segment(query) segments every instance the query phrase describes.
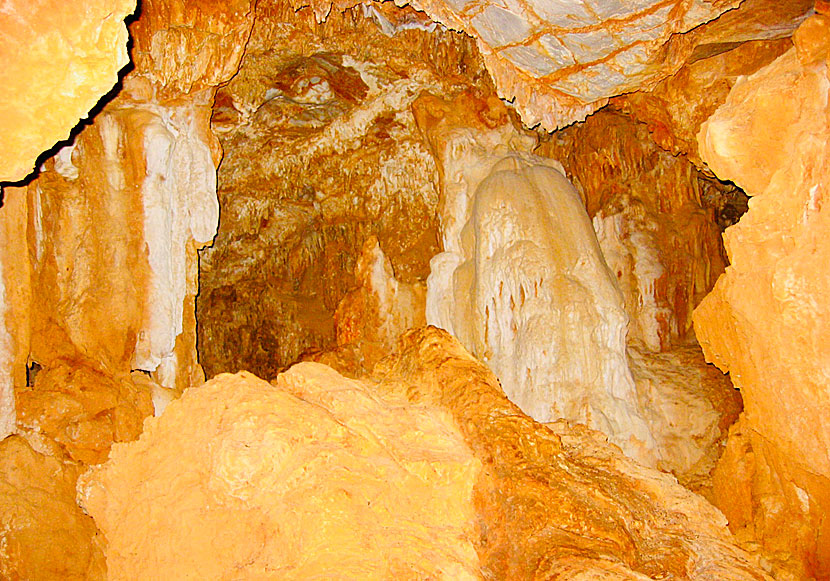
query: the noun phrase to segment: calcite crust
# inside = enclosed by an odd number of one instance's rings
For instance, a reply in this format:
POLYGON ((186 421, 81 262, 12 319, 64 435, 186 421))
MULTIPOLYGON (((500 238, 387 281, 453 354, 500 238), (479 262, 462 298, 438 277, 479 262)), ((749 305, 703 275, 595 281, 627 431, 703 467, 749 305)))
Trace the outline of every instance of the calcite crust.
POLYGON ((302 362, 280 377, 271 385, 247 373, 221 375, 170 404, 163 416, 148 422, 141 438, 129 446, 116 446, 109 462, 88 472, 79 483, 80 501, 106 535, 109 580, 202 578, 357 579, 424 578, 478 579, 479 560, 471 542, 473 518, 472 490, 480 467, 446 413, 400 400, 381 400, 372 394, 370 384, 346 379, 324 365, 302 362))

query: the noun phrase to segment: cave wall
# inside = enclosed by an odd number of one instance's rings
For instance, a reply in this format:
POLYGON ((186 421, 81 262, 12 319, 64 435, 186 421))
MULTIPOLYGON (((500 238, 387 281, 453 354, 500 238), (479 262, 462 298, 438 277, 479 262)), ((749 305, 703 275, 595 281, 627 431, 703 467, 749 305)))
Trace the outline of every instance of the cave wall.
POLYGON ((605 259, 623 295, 628 316, 628 339, 656 352, 667 350, 687 339, 692 326, 692 310, 711 289, 726 264, 715 213, 717 209, 707 201, 699 172, 686 156, 673 154, 660 147, 652 138, 647 126, 618 111, 606 108, 589 117, 586 121, 555 133, 538 147, 537 152, 561 161, 569 177, 581 193, 605 259))
POLYGON ((410 106, 422 92, 456 95, 464 90, 494 92, 471 39, 448 31, 433 30, 435 25, 411 9, 399 11, 397 24, 383 20, 391 29, 378 25, 375 15, 356 9, 332 15, 321 25, 309 8, 297 12, 285 1, 258 6, 254 29, 238 75, 217 93, 212 125, 226 152, 218 173, 222 219, 215 243, 200 254, 199 341, 201 361, 208 375, 245 368, 263 377, 274 377, 283 367, 347 341, 335 325, 339 305, 359 282, 354 273, 365 242, 374 235, 400 284, 422 286, 429 271, 429 259, 440 250, 437 232, 438 168, 418 129, 410 106))
POLYGON ((0 182, 18 182, 31 173, 41 153, 52 148, 59 141, 67 139, 79 120, 85 118, 101 97, 111 90, 118 80, 118 74, 129 62, 127 47, 128 35, 124 19, 136 9, 136 0, 95 0, 84 4, 84 11, 69 3, 39 2, 6 2, 3 7, 3 17, 0 21, 0 60, 3 64, 0 81, 8 91, 0 102, 0 129, 5 153, 0 161, 0 182))
MULTIPOLYGON (((198 249, 212 237, 217 218, 214 172, 223 153, 209 126, 210 116, 249 114, 227 91, 214 98, 215 87, 231 79, 246 47, 262 53, 284 34, 283 21, 295 8, 287 3, 261 6, 279 15, 262 19, 263 30, 251 36, 255 13, 251 2, 146 1, 140 19, 132 25, 135 69, 124 80, 122 90, 93 121, 80 127, 74 145, 60 150, 28 184, 5 185, 0 224, 3 306, 0 339, 0 431, 6 434, 16 425, 30 445, 4 447, 4 461, 41 465, 45 456, 61 458, 70 482, 81 465, 106 459, 111 442, 135 439, 161 385, 178 391, 202 380, 196 356, 195 304, 198 249), (153 376, 130 374, 139 367, 153 376)), ((803 18, 802 3, 791 3, 778 30, 755 18, 676 36, 665 48, 669 57, 648 80, 649 86, 685 61, 697 95, 714 96, 699 108, 677 109, 685 81, 668 79, 650 94, 616 99, 615 106, 644 121, 655 140, 672 153, 688 152, 693 163, 707 162, 719 177, 733 180, 754 196, 749 214, 725 236, 733 266, 695 317, 709 357, 730 373, 749 401, 716 476, 716 494, 734 529, 749 543, 757 537, 777 560, 802 562, 802 574, 828 575, 827 539, 828 437, 819 427, 827 410, 824 318, 826 249, 821 236, 827 225, 821 207, 827 128, 826 24, 819 18, 807 21, 792 51, 746 82, 735 80, 786 49, 788 32, 803 18), (730 101, 705 128, 699 154, 687 151, 697 127, 731 89, 730 101), (722 58, 724 71, 708 78, 706 65, 722 58), (726 67, 729 58, 747 59, 748 67, 726 67), (724 49, 749 39, 738 57, 724 49)), ((378 234, 393 271, 408 283, 423 283, 425 267, 407 270, 406 250, 422 257, 437 249, 434 184, 441 179, 441 166, 431 167, 409 106, 425 87, 449 96, 474 87, 491 96, 492 87, 471 82, 483 69, 465 43, 410 43, 425 54, 430 79, 407 77, 413 62, 399 59, 389 71, 368 70, 359 59, 336 63, 335 70, 375 81, 378 107, 349 146, 354 156, 373 145, 379 160, 389 151, 389 137, 408 139, 415 158, 389 156, 387 160, 421 160, 414 187, 426 201, 415 216, 399 213, 379 229, 374 225, 389 209, 379 205, 348 245, 352 258, 372 233, 378 234), (398 229, 412 234, 409 247, 393 246, 398 229)), ((78 102, 36 82, 23 83, 51 101, 40 114, 2 115, 3 120, 47 122, 56 132, 22 130, 40 141, 7 148, 10 170, 1 179, 18 179, 28 172, 38 152, 56 143, 111 85, 124 61, 122 20, 132 5, 107 6, 99 20, 92 5, 75 34, 41 34, 44 44, 30 44, 22 35, 35 32, 27 17, 54 27, 78 23, 76 16, 39 4, 21 21, 22 7, 9 3, 15 10, 2 57, 11 87, 38 70, 38 78, 68 87, 67 80, 93 80, 73 93, 78 102), (51 42, 78 41, 43 57, 51 42), (92 34, 99 43, 94 49, 79 48, 92 34), (71 65, 50 56, 74 53, 71 65), (89 66, 89 75, 78 74, 78 66, 89 66)), ((506 96, 524 87, 516 102, 530 121, 550 102, 533 99, 537 83, 524 74, 495 76, 506 96)), ((310 113, 320 85, 308 82, 310 101, 276 76, 272 85, 255 89, 295 101, 287 115, 310 113)), ((696 273, 672 294, 688 307, 709 283, 718 265, 692 263, 696 273)), ((434 30, 434 24, 421 16, 379 9, 367 13, 382 27, 434 30)), ((326 308, 330 315, 350 289, 353 264, 333 265, 342 276, 326 308)), ((333 238, 352 228, 338 224, 353 184, 345 183, 335 204, 319 213, 334 216, 333 238)), ((69 485, 55 491, 65 502, 58 512, 76 519, 69 485)), ((385 185, 414 177, 365 173, 362 180, 385 185)), ((299 245, 297 264, 306 265, 318 242, 312 235, 308 245, 299 245)), ((320 53, 320 46, 294 37, 306 59, 320 53)), ((300 159, 332 170, 325 144, 321 156, 300 159)), ((274 225, 253 212, 253 236, 274 225)), ((488 54, 486 61, 492 69, 516 65, 488 54)), ((304 16, 308 34, 331 34, 304 16)), ((314 196, 298 188, 299 204, 314 207, 314 196)), ((365 29, 352 26, 354 47, 363 45, 365 29)), ((774 14, 776 6, 757 1, 745 3, 774 14)), ((248 154, 259 163, 274 164, 274 157, 248 154)), ((285 113, 268 106, 269 124, 285 113)), ((313 231, 317 223, 304 217, 296 222, 313 231)), ((681 19, 667 29, 675 32, 693 20, 681 19)), ((678 161, 678 175, 691 176, 690 169, 678 161)), ((688 318, 681 315, 676 332, 688 328, 688 318)), ((462 11, 461 28, 476 15, 462 11)), ((2 130, 10 142, 22 131, 2 130)), ((99 557, 83 553, 87 565, 99 557)), ((15 507, 14 493, 3 507, 15 507)), ((327 252, 335 263, 339 248, 327 252)), ((728 5, 712 6, 711 16, 728 5)), ((16 99, 28 93, 8 91, 16 99)))
POLYGON ((806 21, 794 36, 794 47, 769 65, 735 85, 726 102, 703 126, 699 135, 701 156, 719 177, 732 180, 752 195, 747 214, 723 235, 731 265, 695 313, 695 329, 708 358, 729 374, 744 395, 745 411, 730 437, 727 453, 719 466, 716 483, 717 502, 729 517, 734 530, 758 539, 782 560, 794 560, 802 565, 802 575, 830 576, 830 531, 826 516, 830 510, 830 435, 826 420, 830 407, 828 376, 830 335, 827 307, 830 290, 826 268, 830 255, 828 213, 824 203, 827 193, 830 122, 828 65, 830 28, 827 15, 819 14, 806 21))

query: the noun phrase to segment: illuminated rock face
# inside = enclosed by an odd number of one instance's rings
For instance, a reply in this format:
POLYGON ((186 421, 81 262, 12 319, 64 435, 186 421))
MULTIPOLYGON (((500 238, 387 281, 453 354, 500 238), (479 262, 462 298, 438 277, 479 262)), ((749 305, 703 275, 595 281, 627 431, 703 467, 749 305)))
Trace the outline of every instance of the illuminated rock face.
POLYGON ((136 0, 95 0, 81 4, 62 2, 27 2, 15 0, 4 2, 0 21, 0 83, 5 89, 0 105, 0 132, 4 154, 0 163, 0 182, 21 180, 33 171, 36 158, 59 141, 68 138, 71 130, 118 81, 117 73, 129 62, 127 51, 127 30, 124 20, 136 7, 136 0))
POLYGON ((99 545, 92 542, 97 530, 94 521, 82 511, 75 502, 75 482, 83 468, 63 458, 54 449, 44 453, 37 451, 22 437, 15 435, 0 441, 0 516, 3 526, 0 536, 0 544, 3 548, 0 563, 0 576, 5 579, 25 579, 35 581, 50 581, 56 579, 102 581, 106 579, 104 556, 99 545))
POLYGON ((802 564, 801 575, 830 576, 830 497, 830 431, 826 419, 830 413, 828 383, 830 324, 828 309, 830 286, 826 270, 830 255, 830 215, 826 204, 830 145, 828 57, 830 53, 828 16, 819 15, 805 22, 794 37, 796 47, 734 87, 725 105, 704 125, 699 136, 701 155, 720 178, 733 180, 752 196, 748 213, 723 237, 732 264, 695 313, 695 329, 708 358, 729 374, 744 396, 745 412, 730 441, 716 479, 716 498, 736 530, 759 540, 777 559, 802 564))
POLYGON ((737 6, 740 2, 729 0, 684 2, 563 0, 521 0, 500 5, 470 1, 416 0, 413 4, 450 28, 465 31, 474 36, 502 97, 513 101, 526 126, 540 125, 550 131, 579 120, 605 104, 608 98, 634 89, 652 86, 678 69, 693 47, 679 43, 666 50, 665 45, 673 34, 685 32, 737 6))
POLYGON ((189 390, 158 419, 151 420, 139 441, 115 447, 110 460, 81 477, 79 499, 107 537, 108 579, 179 578, 195 574, 202 578, 278 576, 285 579, 336 578, 350 579, 429 578, 463 579, 604 578, 766 579, 732 543, 721 514, 667 476, 634 464, 588 429, 560 423, 544 427, 523 414, 503 396, 492 373, 445 333, 430 327, 403 338, 400 352, 380 365, 374 380, 352 381, 315 362, 295 365, 270 385, 246 373, 219 376, 203 386, 189 390))
POLYGON ((471 495, 480 467, 446 412, 396 399, 383 400, 372 394, 372 383, 345 379, 327 366, 303 362, 282 375, 271 385, 249 374, 221 375, 172 403, 162 417, 149 423, 142 437, 132 445, 115 447, 110 461, 82 477, 80 501, 106 535, 108 579, 181 578, 251 578, 275 576, 285 579, 337 578, 350 579, 428 578, 477 579, 480 565, 473 544, 474 507, 471 495))
POLYGON ((300 358, 351 341, 340 304, 361 281, 356 272, 364 244, 373 235, 400 285, 423 285, 429 270, 429 259, 440 251, 437 232, 438 168, 417 128, 410 106, 422 91, 453 95, 480 84, 479 91, 489 90, 482 63, 471 40, 446 30, 431 36, 420 30, 405 30, 390 38, 358 11, 332 15, 320 26, 309 9, 296 12, 283 4, 259 3, 257 19, 239 74, 217 93, 212 125, 226 151, 218 173, 222 220, 214 245, 200 254, 200 293, 198 301, 200 360, 207 374, 246 369, 269 378, 300 358))
POLYGON ((422 103, 420 119, 433 134, 432 143, 443 169, 442 230, 444 252, 432 258, 427 297, 427 322, 450 331, 495 372, 510 399, 526 413, 543 422, 561 418, 582 422, 603 432, 628 453, 648 463, 655 462, 654 441, 637 407, 634 386, 626 361, 625 344, 627 318, 621 296, 607 268, 582 200, 554 161, 520 151, 522 140, 509 123, 488 130, 484 125, 453 127, 453 112, 440 119, 440 109, 451 110, 453 105, 435 100, 422 103))

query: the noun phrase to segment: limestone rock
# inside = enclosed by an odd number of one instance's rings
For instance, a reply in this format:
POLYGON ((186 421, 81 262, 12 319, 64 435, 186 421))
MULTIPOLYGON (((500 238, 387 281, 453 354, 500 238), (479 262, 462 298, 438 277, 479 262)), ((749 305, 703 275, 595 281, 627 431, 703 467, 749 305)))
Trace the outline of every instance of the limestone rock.
POLYGON ((414 403, 439 407, 451 413, 471 449, 484 465, 474 490, 478 524, 477 548, 484 577, 499 579, 655 579, 664 578, 703 579, 767 579, 733 543, 722 515, 703 499, 679 486, 671 476, 647 469, 625 457, 596 431, 563 422, 543 426, 525 415, 504 396, 494 375, 443 331, 431 327, 413 332, 401 339, 398 353, 380 363, 375 372, 381 393, 394 396, 404 394, 414 403))
POLYGON ((442 232, 444 252, 432 258, 427 294, 427 322, 448 330, 496 373, 510 400, 540 422, 564 418, 582 422, 609 435, 622 449, 646 462, 654 462, 654 442, 635 403, 634 388, 625 355, 626 316, 621 296, 606 266, 581 198, 551 160, 528 154, 520 136, 508 122, 489 130, 483 122, 465 126, 453 109, 468 107, 459 100, 452 104, 436 99, 423 99, 419 117, 442 169, 442 232))
POLYGON ((773 40, 763 40, 743 42, 730 50, 687 63, 674 75, 661 82, 651 91, 639 91, 612 99, 612 105, 621 109, 647 125, 652 138, 659 146, 675 155, 684 154, 698 167, 705 168, 704 162, 700 159, 696 137, 701 125, 724 102, 730 90, 741 75, 751 74, 769 63, 792 46, 789 38, 773 40))
POLYGON ((33 386, 16 390, 19 428, 31 429, 57 442, 74 461, 95 465, 105 460, 113 442, 133 441, 141 432, 143 420, 153 413, 151 391, 145 386, 136 385, 127 377, 112 377, 77 361, 58 360, 52 362, 38 373, 33 386))
POLYGON ((693 309, 712 287, 725 266, 726 261, 712 203, 708 205, 705 194, 706 181, 689 161, 661 150, 650 137, 647 127, 616 111, 604 110, 591 116, 584 122, 558 132, 539 146, 537 153, 562 161, 568 175, 583 196, 588 214, 592 220, 604 258, 624 296, 626 312, 629 316, 628 341, 639 343, 656 352, 685 341, 691 330, 693 309))
POLYGON ((830 430, 826 421, 830 410, 827 370, 830 366, 830 321, 829 314, 830 280, 825 273, 830 256, 830 214, 826 206, 830 144, 828 57, 830 53, 827 40, 830 29, 825 15, 818 15, 805 22, 795 36, 795 47, 764 68, 736 84, 725 103, 702 128, 699 139, 702 156, 719 178, 732 180, 752 196, 748 213, 723 236, 731 265, 695 313, 695 329, 708 358, 729 374, 744 397, 743 429, 754 449, 761 450, 748 465, 758 478, 750 477, 726 502, 739 503, 750 509, 750 516, 735 522, 736 529, 745 523, 763 545, 803 565, 802 575, 830 576, 830 502, 827 495, 830 472, 830 430))
POLYGON ((255 26, 239 74, 217 93, 212 124, 226 152, 218 173, 222 220, 214 245, 200 254, 199 336, 201 361, 207 374, 246 369, 268 378, 311 352, 328 351, 338 344, 334 318, 339 304, 356 285, 355 270, 363 244, 374 235, 400 284, 423 283, 429 271, 429 259, 440 250, 437 232, 438 170, 409 108, 423 90, 451 94, 480 85, 486 90, 486 75, 471 40, 453 32, 406 29, 390 37, 358 10, 332 15, 320 26, 309 8, 296 12, 284 2, 258 3, 255 26))
POLYGON ((136 0, 91 0, 82 4, 58 1, 32 2, 13 0, 4 3, 0 23, 0 84, 5 89, 0 104, 0 131, 3 154, 0 163, 0 182, 21 180, 33 170, 36 158, 43 152, 69 136, 70 131, 118 81, 118 73, 129 61, 127 50, 127 30, 124 20, 136 7, 136 0))
POLYGON ((181 388, 199 380, 201 370, 195 360, 195 323, 192 304, 196 293, 196 249, 213 238, 218 220, 215 168, 207 126, 210 109, 191 100, 170 107, 140 99, 143 86, 130 80, 125 83, 128 93, 109 104, 81 134, 55 158, 47 161, 40 176, 28 186, 28 261, 31 265, 31 284, 36 290, 28 306, 32 329, 30 350, 34 360, 47 366, 55 358, 95 360, 112 373, 128 373, 132 368, 155 372, 164 386, 181 388), (182 336, 194 337, 188 351, 182 336))
POLYGON ((253 2, 249 0, 142 0, 142 16, 130 28, 131 38, 136 42, 132 52, 136 73, 153 81, 167 94, 188 94, 215 87, 227 81, 236 73, 253 25, 253 2))
POLYGON ((0 567, 0 576, 4 579, 24 579, 34 581, 50 581, 61 579, 74 581, 107 579, 103 553, 93 541, 96 530, 93 520, 82 512, 75 502, 75 482, 82 469, 79 465, 36 452, 21 436, 11 436, 0 442, 0 567))
POLYGON ((220 376, 171 403, 161 418, 149 421, 139 441, 114 448, 110 461, 81 477, 79 499, 106 536, 108 579, 199 578, 363 579, 418 578, 478 579, 479 562, 472 543, 473 505, 471 495, 480 468, 446 412, 397 400, 382 400, 371 393, 371 383, 348 380, 327 367, 314 363, 299 363, 271 385, 247 373, 220 376))
POLYGON ((426 284, 422 283, 402 283, 395 278, 391 264, 380 248, 376 237, 372 236, 365 242, 355 270, 357 287, 348 293, 339 304, 334 315, 338 347, 310 358, 316 361, 328 364, 342 373, 357 376, 366 375, 381 358, 389 354, 396 343, 399 336, 411 329, 425 325, 426 284))
POLYGON ((106 537, 109 579, 132 579, 150 576, 216 578, 230 574, 239 577, 378 579, 431 577, 458 579, 603 578, 767 579, 733 543, 720 513, 667 476, 632 463, 594 431, 562 422, 546 427, 524 415, 504 397, 493 374, 443 331, 428 327, 405 336, 399 352, 376 367, 375 380, 347 380, 326 366, 313 363, 297 364, 270 385, 246 373, 222 375, 173 402, 161 417, 150 421, 138 441, 114 447, 110 461, 87 472, 79 481, 79 499, 106 537))
POLYGON ((663 46, 673 35, 685 32, 738 6, 740 2, 730 0, 681 2, 656 2, 649 0, 633 2, 578 0, 547 1, 521 0, 501 5, 469 1, 417 0, 412 4, 450 28, 467 32, 474 37, 503 98, 513 101, 525 124, 531 127, 539 124, 547 130, 554 130, 580 120, 603 105, 607 98, 638 88, 650 87, 675 72, 693 47, 685 43, 667 52, 663 46))
POLYGON ((675 475, 682 485, 712 500, 712 473, 723 452, 729 428, 737 419, 742 409, 742 400, 727 376, 711 365, 707 365, 698 345, 678 345, 665 352, 657 353, 633 346, 628 349, 629 363, 635 383, 638 402, 661 455, 660 468, 675 475))
POLYGON ((5 188, 3 206, 0 215, 0 440, 14 431, 16 419, 14 395, 15 387, 25 386, 29 351, 29 306, 31 302, 31 289, 29 273, 28 248, 26 237, 27 227, 27 202, 25 188, 5 188))

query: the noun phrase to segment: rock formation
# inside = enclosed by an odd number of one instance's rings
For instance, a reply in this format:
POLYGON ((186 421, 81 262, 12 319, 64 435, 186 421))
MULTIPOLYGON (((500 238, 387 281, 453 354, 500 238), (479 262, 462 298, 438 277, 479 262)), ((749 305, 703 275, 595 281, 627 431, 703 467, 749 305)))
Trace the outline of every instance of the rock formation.
POLYGON ((203 579, 274 577, 285 579, 333 578, 388 579, 393 577, 475 579, 480 565, 473 544, 473 487, 480 467, 446 412, 375 397, 368 383, 348 380, 320 363, 304 363, 279 376, 273 386, 249 374, 221 375, 172 403, 161 418, 149 423, 138 442, 115 448, 109 462, 85 475, 80 484, 82 505, 94 517, 107 539, 108 579, 183 578, 195 575, 203 579))
POLYGON ((745 411, 733 432, 716 478, 716 500, 730 519, 732 529, 759 540, 779 561, 800 563, 803 577, 827 578, 830 574, 830 495, 830 431, 825 420, 830 410, 828 386, 830 331, 827 307, 830 288, 825 270, 830 254, 828 211, 823 205, 827 194, 830 124, 828 60, 830 56, 830 17, 822 14, 805 21, 794 37, 795 47, 761 70, 736 84, 724 105, 705 123, 699 135, 701 156, 719 177, 732 180, 752 196, 747 214, 723 235, 731 265, 695 313, 695 327, 707 357, 730 375, 744 397, 745 411))
POLYGON ((139 441, 115 447, 109 462, 85 474, 80 484, 80 500, 106 534, 108 579, 175 578, 196 574, 202 578, 277 576, 288 579, 323 577, 372 579, 437 577, 451 579, 608 578, 766 579, 732 543, 720 513, 661 473, 637 466, 589 430, 560 423, 548 428, 529 419, 504 397, 493 374, 444 332, 430 327, 404 337, 399 353, 379 366, 375 381, 346 379, 324 365, 301 363, 268 384, 246 373, 222 376, 187 392, 159 419, 150 421, 139 441))
MULTIPOLYGON (((828 3, 824 0, 648 0, 466 1, 358 2, 354 0, 144 0, 128 26, 132 44, 128 70, 124 21, 135 3, 93 0, 81 8, 54 1, 5 0, 0 8, 0 143, 0 419, 0 577, 104 579, 103 537, 71 501, 71 488, 86 465, 106 461, 113 443, 138 438, 146 416, 162 413, 186 389, 219 372, 245 368, 270 379, 299 359, 316 359, 363 378, 405 329, 430 319, 452 329, 471 350, 494 368, 512 399, 547 421, 564 414, 603 429, 618 443, 719 504, 742 545, 779 579, 830 578, 830 452, 827 429, 827 294, 824 196, 828 142, 828 3), (747 398, 745 411, 730 429, 742 405, 726 379, 700 360, 693 335, 747 398), (724 235, 731 265, 691 321, 690 314, 726 266, 718 231, 737 222, 724 235)), ((611 452, 586 428, 551 422, 562 446, 503 399, 472 390, 510 418, 510 430, 487 414, 452 407, 426 414, 475 453, 483 468, 472 486, 474 536, 419 538, 455 575, 522 576, 701 577, 711 561, 717 578, 742 578, 706 557, 718 546, 733 564, 745 562, 716 527, 689 540, 667 502, 678 502, 711 524, 724 522, 716 512, 611 452), (537 445, 551 459, 524 480, 522 463, 493 461, 516 451, 531 458, 537 445), (550 489, 572 519, 548 520, 550 489), (646 525, 616 527, 632 514, 643 515, 646 525), (510 498, 529 498, 516 521, 510 498)), ((414 353, 427 344, 440 345, 441 357, 486 373, 445 339, 427 332, 407 340, 381 379, 348 384, 363 392, 383 386, 376 415, 410 427, 411 399, 430 379, 436 366, 414 353)), ((340 386, 342 378, 306 365, 282 377, 321 373, 340 386)))
POLYGON ((58 2, 4 2, 0 22, 0 83, 7 90, 0 103, 0 131, 4 154, 0 160, 0 182, 18 182, 32 172, 38 156, 69 136, 70 132, 117 83, 119 71, 128 64, 127 43, 128 37, 124 19, 135 10, 136 0, 94 0, 81 5, 58 2))
POLYGON ((489 84, 472 42, 446 30, 433 36, 420 29, 406 29, 390 36, 357 11, 332 15, 320 26, 308 8, 296 13, 282 3, 260 3, 254 29, 238 75, 217 93, 212 123, 226 152, 218 174, 222 219, 214 245, 201 253, 199 311, 201 360, 208 375, 243 368, 270 378, 305 353, 330 349, 336 345, 335 314, 343 298, 354 288, 357 259, 367 239, 374 235, 401 284, 423 283, 429 271, 429 259, 439 251, 437 236, 437 167, 417 129, 410 105, 425 90, 448 95, 489 84))
POLYGON ((628 339, 657 353, 687 339, 692 326, 692 310, 712 287, 726 264, 712 205, 707 205, 703 192, 701 175, 687 159, 662 150, 651 140, 646 126, 614 111, 603 110, 591 116, 587 121, 558 132, 537 148, 537 153, 559 159, 584 199, 587 212, 592 220, 604 258, 624 296, 625 310, 629 316, 628 339))
POLYGON ((582 422, 607 434, 627 452, 644 461, 654 463, 654 442, 635 403, 634 386, 625 358, 625 330, 627 319, 620 295, 605 264, 593 230, 580 197, 554 162, 522 151, 522 140, 509 122, 489 129, 480 121, 474 126, 459 125, 456 113, 463 106, 432 99, 419 102, 419 119, 443 170, 441 223, 444 252, 432 258, 427 295, 427 322, 450 331, 495 372, 510 399, 533 418, 543 422, 564 418, 582 422))

